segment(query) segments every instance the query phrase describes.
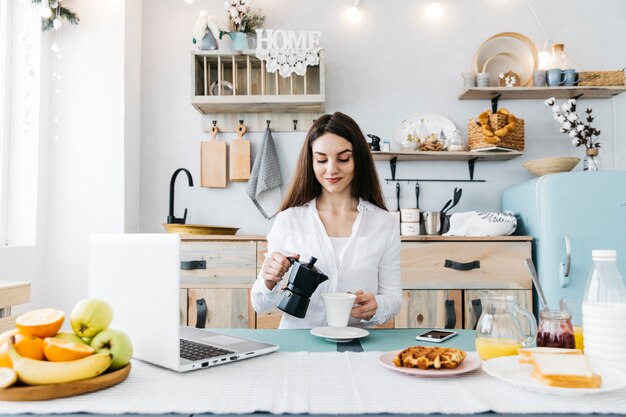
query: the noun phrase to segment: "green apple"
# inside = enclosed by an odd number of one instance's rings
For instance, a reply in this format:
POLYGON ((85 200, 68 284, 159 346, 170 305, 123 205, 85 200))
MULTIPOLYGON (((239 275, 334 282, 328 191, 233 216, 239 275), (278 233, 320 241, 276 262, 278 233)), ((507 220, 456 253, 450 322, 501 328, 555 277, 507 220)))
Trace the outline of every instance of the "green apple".
POLYGON ((105 301, 100 299, 90 298, 81 300, 73 309, 70 316, 70 320, 71 326, 75 333, 80 337, 92 337, 104 330, 110 325, 113 319, 113 312, 111 306, 105 301))
POLYGON ((106 329, 97 334, 93 339, 90 346, 95 349, 96 353, 111 353, 113 356, 113 360, 108 370, 113 371, 121 368, 130 362, 133 351, 133 347, 129 338, 124 332, 113 329, 106 329))
POLYGON ((52 337, 62 339, 73 342, 74 343, 81 344, 85 344, 89 345, 89 343, 84 340, 80 337, 75 334, 76 333, 66 332, 60 332, 55 335, 52 337))

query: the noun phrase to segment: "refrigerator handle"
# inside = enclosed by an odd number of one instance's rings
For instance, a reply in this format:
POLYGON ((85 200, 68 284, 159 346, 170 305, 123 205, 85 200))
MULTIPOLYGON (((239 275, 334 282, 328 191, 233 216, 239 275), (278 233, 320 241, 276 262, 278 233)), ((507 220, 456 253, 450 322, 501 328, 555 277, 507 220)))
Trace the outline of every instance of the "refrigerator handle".
POLYGON ((571 256, 571 243, 569 235, 564 236, 565 241, 566 261, 560 264, 559 285, 560 283, 561 288, 567 287, 570 283, 571 256))

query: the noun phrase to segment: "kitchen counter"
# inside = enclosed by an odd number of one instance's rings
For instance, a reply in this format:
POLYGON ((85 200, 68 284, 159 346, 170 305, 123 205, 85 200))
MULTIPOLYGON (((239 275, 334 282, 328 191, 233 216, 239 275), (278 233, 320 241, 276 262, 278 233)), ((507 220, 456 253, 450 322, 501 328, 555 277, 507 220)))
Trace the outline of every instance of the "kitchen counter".
MULTIPOLYGON (((346 415, 398 415, 435 413, 453 415, 493 413, 510 415, 519 414, 547 414, 626 413, 626 393, 624 389, 610 393, 582 396, 555 396, 531 392, 493 378, 480 369, 450 378, 424 378, 409 376, 383 367, 377 362, 381 351, 393 350, 417 344, 414 338, 420 329, 370 330, 370 335, 360 340, 364 352, 338 352, 341 346, 310 335, 307 330, 264 330, 222 329, 225 333, 281 343, 281 351, 268 355, 212 368, 181 374, 134 360, 130 377, 118 386, 86 395, 44 402, 0 403, 0 414, 30 413, 41 414, 85 413, 106 415, 126 413, 156 415, 200 415, 210 413, 214 415, 234 414, 255 416, 275 414, 346 415)), ((443 344, 471 350, 474 332, 460 329, 459 334, 443 344)))

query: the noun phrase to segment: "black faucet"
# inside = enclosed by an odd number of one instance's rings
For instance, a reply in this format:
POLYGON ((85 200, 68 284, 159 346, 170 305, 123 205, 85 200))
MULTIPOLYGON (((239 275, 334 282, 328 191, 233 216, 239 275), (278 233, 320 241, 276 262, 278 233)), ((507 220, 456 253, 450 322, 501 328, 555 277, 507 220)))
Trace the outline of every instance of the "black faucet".
POLYGON ((193 185, 193 180, 191 174, 187 169, 183 168, 178 168, 173 174, 171 178, 170 184, 169 197, 169 214, 167 218, 167 224, 185 224, 186 220, 187 212, 187 208, 185 208, 184 214, 183 218, 176 218, 174 215, 174 194, 175 182, 178 175, 181 171, 185 172, 188 178, 189 186, 192 187, 193 185))

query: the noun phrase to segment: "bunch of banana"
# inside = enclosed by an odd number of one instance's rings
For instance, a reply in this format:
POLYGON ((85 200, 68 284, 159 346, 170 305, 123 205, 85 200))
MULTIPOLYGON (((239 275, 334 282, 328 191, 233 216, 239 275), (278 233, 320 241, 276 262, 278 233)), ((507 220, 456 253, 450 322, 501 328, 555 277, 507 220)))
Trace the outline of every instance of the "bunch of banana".
POLYGON ((60 362, 54 362, 31 359, 20 355, 14 347, 14 337, 9 338, 9 354, 13 363, 13 369, 17 374, 20 381, 29 385, 41 385, 62 383, 76 381, 91 378, 99 375, 107 369, 113 360, 113 356, 109 353, 98 353, 76 360, 60 362))

